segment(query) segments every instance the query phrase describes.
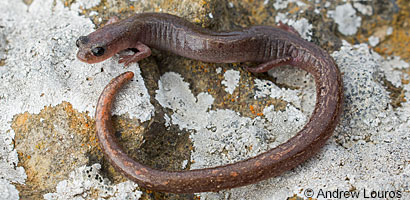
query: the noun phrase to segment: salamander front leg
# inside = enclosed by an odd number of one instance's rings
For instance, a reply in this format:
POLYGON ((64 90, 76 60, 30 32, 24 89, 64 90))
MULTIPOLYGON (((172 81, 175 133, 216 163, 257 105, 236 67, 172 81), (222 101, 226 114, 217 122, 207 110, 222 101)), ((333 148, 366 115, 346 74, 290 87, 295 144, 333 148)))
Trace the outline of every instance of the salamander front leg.
POLYGON ((273 60, 263 63, 258 66, 253 68, 247 67, 246 68, 249 72, 256 73, 262 73, 267 71, 275 67, 285 65, 290 64, 291 58, 292 57, 286 57, 282 58, 273 60))
POLYGON ((125 66, 127 66, 132 63, 135 62, 137 62, 151 55, 151 49, 147 46, 144 44, 138 41, 134 48, 135 48, 139 51, 131 55, 125 55, 120 57, 119 63, 124 63, 125 66))

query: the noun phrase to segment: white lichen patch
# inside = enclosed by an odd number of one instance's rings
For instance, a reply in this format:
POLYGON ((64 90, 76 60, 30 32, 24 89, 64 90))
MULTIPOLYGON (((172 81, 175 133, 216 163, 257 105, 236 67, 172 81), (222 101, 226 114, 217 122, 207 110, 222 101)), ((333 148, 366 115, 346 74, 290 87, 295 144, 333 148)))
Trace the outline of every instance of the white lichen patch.
POLYGON ((139 70, 138 65, 134 64, 126 69, 121 65, 117 63, 118 57, 93 65, 83 63, 76 59, 77 48, 75 42, 79 36, 86 35, 94 30, 94 26, 90 20, 79 15, 79 3, 72 4, 70 8, 66 8, 61 1, 43 0, 41 1, 34 1, 29 7, 21 1, 0 1, 0 35, 7 41, 6 45, 7 54, 5 65, 0 67, 0 110, 1 114, 0 119, 0 169, 1 179, 11 182, 23 184, 26 178, 23 167, 18 167, 17 154, 12 144, 14 133, 11 127, 13 116, 26 112, 33 114, 38 113, 46 106, 55 106, 65 101, 71 103, 78 112, 87 112, 90 116, 94 116, 95 105, 100 94, 104 87, 114 77, 126 71, 133 71, 137 75, 121 92, 115 103, 114 114, 128 113, 130 117, 134 117, 143 121, 148 120, 153 114, 154 109, 149 100, 149 96, 139 70))
POLYGON ((290 89, 282 88, 279 87, 270 81, 269 80, 265 80, 255 79, 255 87, 256 91, 254 99, 255 98, 256 99, 264 97, 268 97, 276 99, 281 99, 290 103, 291 103, 297 107, 300 108, 301 104, 301 101, 299 95, 300 95, 300 91, 290 89))
MULTIPOLYGON (((7 99, 14 95, 7 92, 13 89, 9 88, 3 88, 3 85, 7 84, 4 78, 8 72, 6 69, 7 65, 3 66, 0 66, 0 78, 2 83, 0 85, 0 112, 3 112, 0 116, 0 184, 1 186, 0 191, 1 198, 10 199, 19 199, 18 191, 16 189, 11 183, 17 183, 24 184, 27 177, 23 167, 18 167, 18 156, 13 144, 13 140, 15 135, 14 131, 10 127, 10 122, 15 113, 9 110, 7 104, 12 103, 12 106, 21 106, 14 102, 8 102, 7 99)), ((10 42, 10 36, 14 30, 13 30, 12 26, 18 26, 18 20, 16 15, 10 17, 10 4, 13 4, 15 8, 14 12, 25 12, 26 6, 21 2, 16 2, 10 3, 7 1, 0 1, 0 46, 0 59, 5 59, 13 56, 6 56, 6 51, 10 51, 10 46, 8 46, 6 41, 10 42)))
POLYGON ((303 18, 299 19, 300 20, 295 20, 288 17, 288 14, 282 13, 278 13, 276 17, 275 16, 275 20, 277 23, 282 22, 282 23, 292 27, 299 33, 301 37, 307 40, 311 40, 313 26, 309 23, 307 19, 303 18))
POLYGON ((370 55, 367 46, 362 44, 353 47, 344 42, 344 45, 339 52, 332 53, 336 61, 342 60, 345 61, 338 64, 344 74, 344 79, 345 88, 350 88, 344 92, 345 96, 345 111, 342 123, 346 123, 343 127, 343 133, 348 137, 342 137, 339 139, 349 139, 349 141, 344 141, 344 144, 350 146, 352 141, 364 140, 369 136, 375 133, 365 131, 373 128, 377 130, 385 120, 389 119, 387 111, 391 110, 390 101, 388 93, 380 82, 382 82, 380 78, 381 73, 380 69, 380 65, 382 62, 382 57, 375 53, 372 53, 375 55, 370 55), (351 53, 353 50, 353 54, 346 58, 345 54, 351 53), (352 62, 345 62, 348 58, 352 62), (341 57, 342 53, 345 57, 341 57), (361 133, 357 131, 362 130, 361 133))
POLYGON ((386 31, 386 35, 388 36, 392 34, 393 32, 393 27, 388 27, 386 31))
POLYGON ((200 93, 196 98, 192 93, 186 92, 191 90, 189 89, 188 83, 184 82, 182 77, 178 74, 173 72, 169 72, 164 74, 160 79, 159 84, 159 90, 157 90, 156 98, 160 105, 166 108, 174 109, 174 113, 171 117, 171 124, 177 124, 181 129, 194 127, 194 129, 198 129, 205 126, 206 124, 205 120, 203 120, 203 117, 211 106, 214 100, 212 96, 206 93, 200 93))
POLYGON ((189 161, 187 160, 183 160, 182 164, 181 162, 181 167, 182 169, 186 169, 187 166, 189 161))
POLYGON ((379 44, 380 40, 380 38, 376 36, 370 36, 368 40, 370 45, 373 47, 377 46, 379 44))
POLYGON ((11 129, 9 132, 3 133, 0 134, 0 180, 8 181, 10 182, 23 184, 25 181, 27 177, 25 173, 25 171, 23 167, 18 167, 18 156, 13 144, 14 133, 11 129))
POLYGON ((410 80, 409 74, 401 72, 404 71, 402 70, 408 69, 410 65, 398 57, 394 56, 396 57, 390 57, 382 61, 382 65, 381 63, 380 68, 384 73, 384 75, 388 81, 394 85, 396 87, 401 87, 405 86, 402 82, 402 80, 410 80))
MULTIPOLYGON (((191 163, 191 169, 216 166, 241 160, 254 156, 285 141, 298 131, 306 121, 306 116, 293 106, 289 104, 285 111, 280 112, 275 112, 272 106, 265 109, 263 118, 259 117, 252 119, 248 117, 243 117, 237 112, 230 110, 210 110, 211 106, 213 102, 213 98, 207 93, 200 93, 196 98, 191 92, 188 85, 179 74, 171 72, 165 74, 160 78, 159 87, 156 97, 159 103, 164 107, 172 110, 171 123, 178 126, 181 130, 185 129, 192 132, 191 137, 195 150, 191 155, 191 160, 196 162, 191 163)), ((285 96, 283 90, 278 90, 278 97, 285 96)), ((268 93, 263 95, 268 97, 272 93, 268 93)))
POLYGON ((285 141, 289 135, 291 135, 295 133, 295 128, 289 128, 293 126, 300 127, 307 123, 307 117, 300 110, 293 106, 289 104, 288 103, 285 111, 274 111, 274 106, 270 106, 266 107, 263 111, 263 113, 269 124, 273 124, 275 131, 281 133, 278 137, 280 142, 281 141, 285 141), (279 138, 282 137, 284 138, 279 138))
MULTIPOLYGON (((296 194, 302 198, 307 187, 313 190, 315 199, 328 199, 318 195, 319 191, 348 191, 352 188, 359 192, 359 199, 364 199, 364 192, 377 191, 394 191, 390 194, 400 194, 402 199, 410 198, 409 188, 410 170, 408 164, 410 160, 410 118, 410 102, 403 102, 402 107, 395 109, 391 107, 389 94, 381 78, 390 72, 408 68, 408 64, 396 57, 386 60, 376 53, 371 51, 366 44, 352 46, 344 41, 342 48, 332 54, 343 75, 345 101, 343 114, 334 135, 317 156, 294 169, 280 176, 249 186, 229 190, 217 193, 200 193, 201 199, 222 199, 227 196, 232 199, 270 199, 274 197, 278 199, 286 199, 296 194)), ((410 84, 401 84, 406 91, 404 96, 407 100, 410 96, 410 84)), ((402 72, 389 79, 396 80, 405 76, 402 72)))
POLYGON ((305 39, 310 41, 311 39, 312 34, 312 30, 313 26, 309 23, 307 19, 303 18, 300 19, 295 21, 293 20, 289 20, 288 23, 297 30, 301 37, 305 39))
POLYGON ((15 200, 19 199, 19 193, 15 186, 14 185, 9 183, 9 181, 0 178, 0 197, 3 199, 11 200, 15 200))
POLYGON ((277 84, 287 85, 288 87, 297 88, 299 89, 297 90, 286 88, 280 88, 281 93, 277 91, 279 87, 275 85, 268 86, 276 88, 269 93, 265 93, 268 94, 272 93, 285 95, 281 97, 302 111, 306 115, 310 115, 313 111, 314 105, 316 101, 315 83, 312 76, 307 72, 297 68, 290 66, 282 66, 271 69, 267 73, 275 79, 277 84))
POLYGON ((357 31, 361 24, 361 17, 356 15, 356 11, 349 2, 345 4, 337 6, 335 10, 333 11, 328 11, 328 13, 329 17, 333 18, 336 23, 338 26, 338 31, 341 33, 345 35, 352 35, 356 34, 357 31))
POLYGON ((90 116, 94 115, 95 105, 99 95, 106 84, 114 77, 126 71, 133 71, 136 75, 133 81, 126 85, 123 91, 129 93, 126 97, 120 94, 118 100, 120 107, 116 106, 113 113, 118 114, 129 113, 131 117, 135 117, 143 121, 148 120, 153 112, 153 107, 149 102, 149 96, 137 65, 135 64, 125 69, 116 62, 118 57, 93 65, 80 62, 75 56, 77 49, 75 42, 78 37, 92 32, 94 25, 87 19, 80 17, 75 11, 77 4, 72 5, 71 11, 58 2, 54 6, 52 1, 36 1, 31 4, 27 16, 20 16, 17 26, 9 25, 15 30, 8 36, 9 46, 9 55, 14 55, 7 59, 2 75, 3 83, 0 87, 9 96, 5 100, 8 113, 20 113, 26 111, 37 114, 45 105, 56 105, 64 101, 68 101, 80 112, 88 112, 90 116), (55 20, 49 20, 49 16, 54 16, 55 20))
POLYGON ((232 95, 235 89, 238 85, 240 78, 240 72, 236 70, 227 70, 224 74, 224 80, 220 83, 226 87, 225 90, 228 93, 232 95))
POLYGON ((89 9, 99 5, 101 2, 101 0, 81 0, 76 2, 84 9, 89 9))
POLYGON ((373 8, 369 5, 365 5, 359 2, 354 2, 353 4, 354 8, 356 8, 361 14, 370 16, 371 15, 373 14, 373 8))
MULTIPOLYGON (((317 156, 283 175, 252 185, 218 193, 201 194, 202 198, 227 199, 285 199, 296 194, 303 196, 304 189, 311 188, 316 192, 320 189, 335 191, 336 189, 349 191, 352 187, 359 191, 402 191, 402 199, 409 199, 410 168, 408 164, 410 160, 410 98, 410 85, 400 81, 410 78, 400 70, 408 68, 408 64, 398 58, 386 59, 368 49, 367 45, 351 45, 344 43, 342 48, 332 55, 343 73, 345 101, 343 115, 334 135, 317 156), (384 77, 396 87, 403 87, 405 101, 399 108, 392 108, 390 96, 383 82, 384 77)), ((70 8, 65 8, 61 1, 43 0, 33 2, 29 7, 21 1, 0 1, 0 36, 6 43, 6 47, 1 46, 2 58, 6 57, 5 65, 0 67, 0 176, 0 197, 7 199, 18 199, 18 192, 12 183, 24 183, 26 176, 23 168, 18 166, 17 154, 13 147, 14 133, 10 126, 13 116, 25 112, 38 113, 47 105, 56 105, 64 101, 70 102, 77 111, 86 112, 93 116, 96 102, 101 91, 112 78, 127 70, 134 71, 137 77, 121 91, 117 102, 115 113, 126 113, 143 121, 148 119, 154 113, 137 65, 133 65, 125 69, 117 63, 118 57, 98 64, 91 65, 79 62, 75 57, 76 50, 75 41, 80 35, 85 35, 94 30, 94 26, 88 19, 78 15, 80 4, 75 2, 70 8)), ((311 79, 301 79, 307 77, 305 72, 287 73, 294 68, 274 68, 268 73, 275 76, 276 83, 293 86, 292 80, 301 83, 302 87, 293 90, 299 95, 301 103, 300 109, 295 103, 289 103, 284 111, 274 111, 274 107, 268 106, 263 112, 264 116, 250 119, 230 110, 212 110, 213 97, 205 92, 194 96, 180 75, 173 73, 166 73, 161 79, 162 85, 156 97, 160 104, 174 112, 167 122, 193 132, 191 136, 195 149, 191 158, 194 162, 191 168, 200 168, 235 162, 263 152, 285 141, 300 129, 307 120, 306 110, 314 108, 314 87, 306 90, 305 85, 312 85, 311 79)), ((102 198, 133 199, 139 198, 140 192, 136 190, 136 185, 130 182, 113 185, 99 175, 98 180, 89 180, 98 172, 98 166, 77 169, 69 178, 58 185, 55 193, 46 194, 45 198, 86 199, 96 190, 102 198)), ((334 20, 338 19, 340 33, 347 34, 356 33, 361 20, 348 3, 332 13, 334 20)), ((287 90, 281 90, 277 96, 284 97, 287 90)))
MULTIPOLYGON (((116 97, 114 103, 114 107, 112 113, 117 115, 124 114, 129 114, 130 117, 134 117, 138 119, 142 122, 148 121, 154 114, 154 106, 150 102, 150 97, 148 91, 146 87, 139 67, 134 65, 126 69, 134 72, 134 77, 131 82, 126 85, 122 88, 120 93, 116 97)), ((112 74, 103 74, 107 76, 106 78, 109 79, 113 77, 112 74)), ((116 60, 113 62, 117 62, 116 60)))
POLYGON ((274 6, 275 10, 283 9, 287 8, 288 4, 289 4, 289 0, 277 0, 273 3, 273 8, 274 6))
POLYGON ((273 6, 275 9, 276 10, 282 9, 286 9, 289 3, 296 3, 299 7, 307 5, 305 3, 299 0, 275 0, 275 3, 274 1, 273 6))
POLYGON ((221 67, 217 67, 219 68, 215 68, 217 69, 215 70, 217 74, 220 74, 222 72, 222 68, 221 67))
POLYGON ((134 199, 136 200, 140 198, 143 193, 137 189, 138 185, 130 181, 123 182, 116 185, 112 184, 108 179, 102 177, 99 173, 100 168, 101 168, 100 164, 95 164, 91 166, 82 166, 70 173, 69 178, 58 183, 55 193, 49 193, 44 195, 44 199, 49 200, 59 200, 72 199, 79 200, 90 199, 91 195, 95 194, 97 192, 99 197, 102 198, 112 200, 134 199))

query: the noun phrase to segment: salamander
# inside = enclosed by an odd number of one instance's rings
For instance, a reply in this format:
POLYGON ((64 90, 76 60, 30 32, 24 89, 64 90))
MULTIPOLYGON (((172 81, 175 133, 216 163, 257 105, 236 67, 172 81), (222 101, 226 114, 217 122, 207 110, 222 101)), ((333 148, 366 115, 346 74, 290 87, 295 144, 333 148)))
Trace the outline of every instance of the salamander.
POLYGON ((79 60, 89 63, 100 62, 111 57, 120 51, 131 48, 139 50, 132 55, 121 56, 118 62, 127 65, 145 58, 151 55, 151 48, 171 52, 177 55, 206 62, 222 63, 243 62, 254 62, 261 63, 256 67, 246 69, 251 72, 258 73, 265 72, 277 66, 290 65, 301 68, 313 75, 316 86, 316 101, 315 108, 308 122, 298 133, 283 144, 251 158, 234 163, 216 167, 183 171, 172 171, 158 170, 136 162, 125 153, 117 142, 111 120, 111 109, 113 100, 119 89, 133 77, 133 72, 126 72, 113 79, 104 89, 98 101, 95 115, 97 133, 101 148, 112 165, 127 177, 145 188, 156 191, 176 193, 190 193, 214 191, 247 185, 276 176, 299 165, 317 153, 332 134, 339 120, 342 111, 343 101, 343 87, 341 73, 328 53, 314 44, 304 40, 291 28, 283 24, 277 27, 265 26, 253 26, 230 32, 216 32, 200 27, 174 15, 162 13, 141 13, 120 21, 106 25, 87 35, 79 37, 76 43, 79 49, 77 56, 79 60))

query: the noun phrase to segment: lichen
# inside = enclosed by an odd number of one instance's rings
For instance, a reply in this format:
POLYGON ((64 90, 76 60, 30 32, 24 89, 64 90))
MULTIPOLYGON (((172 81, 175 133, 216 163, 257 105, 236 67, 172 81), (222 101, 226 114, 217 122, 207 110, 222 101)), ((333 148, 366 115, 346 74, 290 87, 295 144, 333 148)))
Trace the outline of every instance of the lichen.
POLYGON ((7 181, 3 179, 0 179, 0 196, 2 199, 13 200, 18 200, 19 198, 19 193, 14 185, 11 184, 7 181))
POLYGON ((356 15, 356 11, 352 6, 350 3, 347 3, 342 5, 336 6, 336 8, 334 11, 330 11, 329 10, 328 15, 332 17, 337 24, 338 26, 338 31, 343 34, 346 35, 352 35, 356 34, 357 31, 361 24, 361 17, 356 15))
POLYGON ((82 166, 70 173, 69 178, 58 183, 56 189, 56 193, 49 193, 44 195, 44 199, 49 200, 58 200, 73 199, 78 200, 89 199, 93 199, 96 197, 111 200, 136 199, 134 200, 140 199, 142 192, 137 190, 138 185, 130 181, 123 182, 115 185, 111 183, 108 179, 102 177, 99 173, 101 166, 98 164, 94 164, 91 166, 82 166))
MULTIPOLYGON (((238 113, 231 110, 219 109, 214 110, 210 109, 213 102, 213 97, 206 93, 200 93, 196 98, 190 91, 188 83, 184 82, 182 76, 173 72, 168 72, 163 75, 160 80, 156 98, 162 106, 173 111, 171 118, 171 124, 178 125, 179 128, 194 131, 191 135, 191 139, 193 143, 195 150, 191 155, 191 169, 198 168, 209 167, 238 161, 258 154, 284 141, 294 134, 305 122, 306 116, 292 105, 288 105, 284 111, 275 111, 274 106, 269 106, 263 110, 264 118, 258 117, 252 119, 248 117, 243 117, 238 113)), ((282 90, 278 90, 278 96, 287 96, 282 90)), ((270 92, 263 96, 272 95, 270 92)))
POLYGON ((232 95, 239 82, 240 74, 239 76, 239 71, 233 70, 227 70, 224 75, 225 79, 220 83, 226 87, 225 90, 227 92, 232 95))
POLYGON ((312 32, 312 28, 313 28, 311 24, 309 24, 308 20, 304 18, 298 19, 300 20, 295 20, 288 17, 287 14, 283 13, 277 13, 279 14, 275 17, 275 21, 278 23, 281 22, 287 25, 292 27, 298 32, 301 37, 307 40, 311 40, 312 32))

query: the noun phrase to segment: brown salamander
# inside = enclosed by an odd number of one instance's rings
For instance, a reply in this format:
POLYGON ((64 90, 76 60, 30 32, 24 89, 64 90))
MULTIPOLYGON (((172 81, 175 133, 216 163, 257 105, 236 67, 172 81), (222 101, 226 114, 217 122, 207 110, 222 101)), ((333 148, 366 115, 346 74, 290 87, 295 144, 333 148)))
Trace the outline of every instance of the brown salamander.
POLYGON ((114 167, 130 179, 136 182, 141 186, 151 190, 175 193, 189 193, 221 190, 251 184, 280 174, 298 165, 313 156, 323 146, 334 130, 338 122, 342 110, 343 92, 341 74, 330 55, 319 47, 301 38, 290 28, 285 25, 281 25, 277 28, 268 26, 254 26, 231 32, 215 32, 202 28, 176 16, 160 13, 141 13, 127 19, 107 25, 86 36, 82 36, 76 41, 79 48, 77 56, 80 60, 90 63, 100 62, 125 49, 135 48, 139 51, 134 54, 121 57, 119 62, 127 65, 147 57, 151 54, 151 48, 172 52, 181 56, 206 62, 226 63, 237 62, 258 62, 262 64, 254 68, 247 68, 252 72, 264 72, 274 67, 284 65, 292 65, 307 71, 313 75, 316 85, 316 105, 309 121, 296 135, 284 143, 257 156, 238 162, 217 167, 184 171, 169 171, 157 170, 141 164, 135 161, 122 151, 115 138, 111 120, 111 108, 114 97, 118 90, 133 77, 133 72, 127 72, 113 79, 106 87, 99 98, 96 111, 96 124, 99 141, 103 151, 114 167))

